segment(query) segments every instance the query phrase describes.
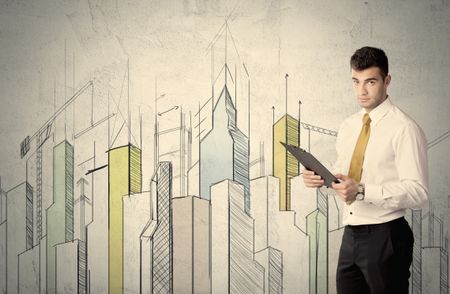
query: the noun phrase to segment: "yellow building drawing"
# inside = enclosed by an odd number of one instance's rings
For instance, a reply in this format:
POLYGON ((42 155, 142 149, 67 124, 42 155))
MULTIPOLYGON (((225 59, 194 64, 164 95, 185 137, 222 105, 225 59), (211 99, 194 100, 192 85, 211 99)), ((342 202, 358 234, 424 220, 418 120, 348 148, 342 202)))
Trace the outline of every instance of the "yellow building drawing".
POLYGON ((299 173, 299 163, 292 154, 290 154, 280 142, 293 145, 299 147, 299 125, 298 120, 287 114, 280 118, 273 126, 273 175, 280 179, 280 210, 291 210, 291 193, 290 195, 291 188, 290 179, 298 175, 299 173))
POLYGON ((109 213, 108 217, 109 225, 109 244, 109 270, 108 277, 109 293, 123 293, 123 242, 127 240, 123 240, 123 206, 122 197, 128 195, 141 192, 141 178, 142 174, 141 165, 141 150, 130 144, 109 150, 108 155, 109 183, 108 182, 109 196, 109 213))

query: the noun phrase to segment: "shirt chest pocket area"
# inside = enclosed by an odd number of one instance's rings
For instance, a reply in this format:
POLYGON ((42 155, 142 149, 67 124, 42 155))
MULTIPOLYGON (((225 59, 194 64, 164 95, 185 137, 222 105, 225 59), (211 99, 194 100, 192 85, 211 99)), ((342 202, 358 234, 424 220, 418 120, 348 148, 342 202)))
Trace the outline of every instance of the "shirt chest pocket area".
POLYGON ((382 182, 387 177, 391 178, 393 176, 387 174, 389 173, 396 172, 395 161, 395 153, 392 144, 392 133, 388 130, 384 129, 382 133, 379 129, 375 128, 371 130, 370 137, 365 151, 363 167, 362 178, 365 182, 377 184, 382 182))

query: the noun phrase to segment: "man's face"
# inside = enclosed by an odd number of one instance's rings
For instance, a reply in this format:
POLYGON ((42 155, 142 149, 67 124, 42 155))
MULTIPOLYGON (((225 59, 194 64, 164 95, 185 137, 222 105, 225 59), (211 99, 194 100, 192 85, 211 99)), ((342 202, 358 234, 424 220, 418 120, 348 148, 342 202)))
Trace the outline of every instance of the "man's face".
POLYGON ((388 74, 383 81, 380 71, 379 67, 371 67, 364 70, 359 71, 352 69, 351 71, 352 75, 353 87, 358 102, 361 107, 365 108, 368 113, 386 100, 387 96, 387 88, 389 85, 391 77, 388 74))

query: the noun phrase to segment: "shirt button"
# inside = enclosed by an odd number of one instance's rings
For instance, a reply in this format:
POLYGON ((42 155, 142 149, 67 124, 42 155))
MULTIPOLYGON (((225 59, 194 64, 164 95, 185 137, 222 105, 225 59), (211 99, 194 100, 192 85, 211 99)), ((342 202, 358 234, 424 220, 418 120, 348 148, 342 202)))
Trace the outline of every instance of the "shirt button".
POLYGON ((351 215, 354 213, 350 212, 350 216, 351 215))

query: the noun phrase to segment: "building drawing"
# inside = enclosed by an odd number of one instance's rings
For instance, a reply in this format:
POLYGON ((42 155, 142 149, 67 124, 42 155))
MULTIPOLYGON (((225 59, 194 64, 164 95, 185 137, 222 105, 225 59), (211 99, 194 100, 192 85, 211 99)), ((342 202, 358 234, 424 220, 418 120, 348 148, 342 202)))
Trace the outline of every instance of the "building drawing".
POLYGON ((444 232, 444 224, 441 218, 435 215, 434 207, 430 201, 429 210, 424 214, 422 214, 422 209, 418 210, 412 210, 412 227, 415 240, 419 239, 420 241, 416 243, 413 249, 412 275, 411 279, 412 289, 412 293, 448 293, 449 287, 448 273, 449 269, 448 246, 448 238, 444 232), (417 246, 421 245, 419 253, 417 246), (426 289, 423 285, 427 285, 426 289))
POLYGON ((230 180, 225 180, 216 184, 211 187, 211 266, 211 287, 212 293, 264 293, 264 268, 255 259, 253 250, 254 246, 254 220, 245 212, 244 187, 237 183, 230 180))
POLYGON ((7 252, 6 248, 7 244, 7 234, 6 225, 7 227, 6 218, 6 209, 7 205, 6 196, 6 192, 2 188, 0 180, 0 201, 1 205, 0 212, 0 292, 4 293, 6 292, 7 258, 7 252))
POLYGON ((210 186, 225 179, 231 179, 243 185, 245 198, 245 210, 249 211, 250 206, 249 189, 249 168, 248 145, 248 138, 239 129, 236 124, 236 110, 226 84, 213 108, 213 125, 211 130, 202 139, 200 143, 200 197, 210 200, 210 186), (219 170, 217 166, 221 167, 219 170))
POLYGON ((299 147, 299 121, 288 114, 286 114, 277 121, 273 126, 273 176, 280 178, 280 193, 279 210, 291 210, 291 179, 299 174, 299 164, 293 155, 288 152, 281 142, 299 147))
MULTIPOLYGON (((41 180, 39 191, 33 188, 33 202, 32 209, 33 225, 32 229, 33 233, 33 247, 23 252, 19 256, 19 282, 21 285, 20 292, 27 293, 32 289, 40 289, 40 293, 46 293, 47 289, 47 239, 48 228, 47 223, 47 214, 49 208, 54 202, 54 174, 55 146, 54 137, 50 127, 46 133, 47 138, 39 149, 39 155, 37 151, 27 153, 25 157, 26 174, 25 177, 27 182, 31 183, 31 186, 37 187, 37 182, 41 180), (40 161, 41 166, 38 171, 37 167, 40 161)), ((31 290, 32 294, 36 292, 36 290, 31 290)))
POLYGON ((26 181, 6 192, 7 213, 6 226, 6 293, 18 293, 19 288, 18 273, 18 255, 29 248, 30 243, 29 242, 30 238, 28 230, 30 221, 29 218, 29 210, 32 205, 30 202, 30 197, 28 196, 32 188, 26 181))
POLYGON ((211 248, 210 215, 211 211, 210 202, 197 196, 173 197, 173 293, 211 293, 211 287, 210 266, 211 262, 210 257, 211 248))
POLYGON ((124 277, 123 284, 124 292, 139 293, 141 284, 140 281, 141 263, 140 256, 141 248, 140 235, 151 218, 150 201, 150 191, 144 191, 141 193, 136 193, 129 195, 123 196, 123 237, 124 241, 123 246, 123 259, 124 257, 123 272, 124 277))
MULTIPOLYGON (((89 293, 96 293, 107 292, 109 283, 108 276, 108 271, 109 243, 104 241, 108 239, 108 168, 103 168, 93 172, 88 175, 90 179, 90 186, 92 193, 93 218, 91 223, 87 225, 88 271, 88 285, 89 293)), ((92 169, 98 167, 93 164, 92 169)), ((96 154, 95 157, 100 154, 96 154)))
POLYGON ((133 193, 141 193, 141 150, 129 143, 128 145, 117 147, 108 151, 108 163, 109 203, 108 212, 109 234, 108 238, 109 244, 109 293, 123 293, 123 244, 127 241, 123 239, 123 197, 133 193))
MULTIPOLYGON (((168 117, 172 113, 158 113, 157 116, 159 116, 158 123, 158 139, 157 141, 158 147, 154 149, 158 150, 158 162, 163 161, 168 161, 172 162, 173 172, 173 193, 174 197, 183 196, 187 195, 188 182, 187 177, 188 169, 191 165, 192 141, 192 132, 190 126, 187 125, 186 120, 186 113, 183 113, 182 108, 180 108, 179 115, 179 119, 175 120, 177 125, 173 126, 167 122, 165 125, 167 115, 168 117), (163 126, 168 125, 167 128, 163 126)), ((176 112, 174 112, 173 116, 176 116, 176 112)))
MULTIPOLYGON (((153 289, 153 245, 152 236, 154 233, 157 225, 157 221, 153 218, 157 216, 157 209, 156 205, 151 205, 151 217, 148 221, 145 227, 140 236, 140 266, 141 270, 139 279, 140 279, 139 287, 143 293, 152 293, 153 289)), ((151 203, 156 203, 156 192, 151 192, 151 203)), ((154 188, 156 184, 152 182, 150 186, 154 188)))
POLYGON ((304 230, 303 232, 297 224, 296 217, 297 212, 293 211, 289 211, 279 210, 279 190, 280 183, 279 179, 272 176, 267 176, 251 180, 251 188, 252 202, 251 215, 255 221, 255 251, 259 255, 276 254, 274 255, 267 255, 273 257, 271 265, 280 270, 282 284, 278 285, 276 281, 280 280, 277 276, 277 271, 268 271, 270 268, 265 268, 266 279, 275 283, 266 286, 266 293, 274 293, 267 291, 273 288, 282 291, 277 293, 308 293, 309 285, 308 275, 299 275, 299 267, 302 272, 308 272, 309 267, 308 258, 309 238, 304 230), (275 257, 281 254, 280 259, 275 257), (278 265, 273 262, 280 262, 278 265))
POLYGON ((6 221, 6 209, 7 205, 6 200, 6 193, 1 185, 1 177, 0 180, 0 224, 6 221))
POLYGON ((80 189, 79 195, 74 202, 74 241, 76 245, 73 251, 76 252, 75 259, 75 265, 77 269, 76 284, 78 293, 87 293, 88 287, 88 261, 87 227, 86 223, 89 223, 92 217, 92 202, 86 195, 86 187, 89 183, 85 178, 81 177, 76 184, 80 189), (89 216, 86 216, 87 212, 89 212, 89 216))
POLYGON ((86 246, 85 242, 78 239, 68 242, 55 245, 56 259, 55 266, 57 274, 56 277, 56 293, 87 293, 86 276, 87 269, 86 264, 86 246))
POLYGON ((265 288, 264 289, 264 293, 283 293, 283 253, 277 249, 270 247, 265 248, 260 251, 255 252, 255 260, 261 264, 265 270, 264 281, 265 288))
POLYGON ((73 240, 73 233, 74 229, 73 224, 74 181, 74 159, 73 155, 74 153, 73 146, 65 140, 54 147, 53 192, 53 203, 47 210, 47 293, 56 293, 56 252, 55 246, 60 243, 68 242, 73 240))
POLYGON ((417 294, 421 293, 422 285, 422 210, 412 210, 412 218, 411 227, 413 232, 415 243, 414 241, 413 253, 413 257, 411 269, 411 284, 412 294, 417 294))
POLYGON ((152 201, 152 204, 155 208, 152 215, 152 222, 150 223, 152 231, 149 236, 151 240, 150 246, 151 264, 151 272, 150 277, 151 285, 151 293, 173 293, 173 239, 172 186, 172 167, 170 162, 160 162, 158 169, 152 179, 151 189, 152 199, 157 201, 152 201))
POLYGON ((19 254, 18 259, 18 293, 36 293, 36 290, 40 289, 40 274, 39 276, 40 268, 40 263, 41 247, 42 246, 38 245, 34 247, 23 252, 19 254))
POLYGON ((322 193, 320 189, 316 189, 317 193, 317 209, 307 216, 307 233, 309 237, 309 277, 310 293, 328 293, 328 195, 322 193))

